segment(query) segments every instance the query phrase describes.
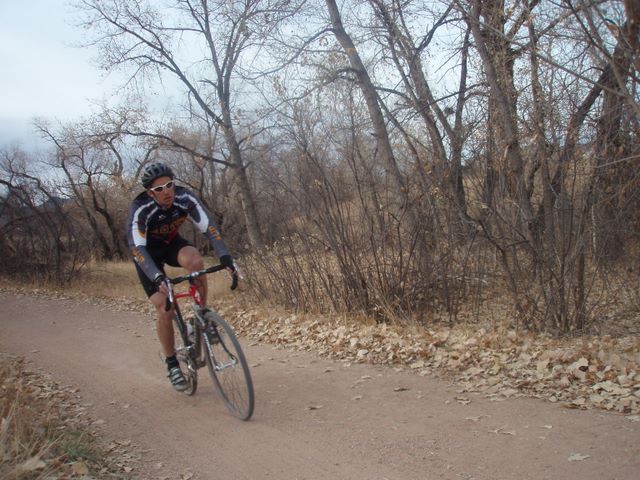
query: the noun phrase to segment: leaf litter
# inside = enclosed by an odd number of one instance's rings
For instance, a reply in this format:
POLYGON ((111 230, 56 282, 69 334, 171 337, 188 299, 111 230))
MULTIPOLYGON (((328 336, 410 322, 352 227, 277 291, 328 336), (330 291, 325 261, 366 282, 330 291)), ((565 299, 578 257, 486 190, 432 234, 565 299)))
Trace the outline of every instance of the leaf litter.
POLYGON ((315 352, 324 357, 350 363, 386 364, 402 371, 410 371, 420 375, 432 375, 454 380, 462 393, 479 393, 494 401, 524 396, 545 399, 571 409, 595 408, 631 415, 640 415, 640 340, 637 336, 611 337, 586 336, 560 339, 547 335, 497 328, 492 330, 473 326, 439 327, 405 327, 382 324, 359 323, 325 316, 321 318, 240 306, 237 300, 220 300, 216 305, 222 315, 231 321, 238 333, 255 341, 315 352))
POLYGON ((39 370, 32 370, 21 357, 0 353, 0 453, 0 478, 45 478, 49 480, 60 480, 72 478, 81 478, 88 480, 99 478, 127 479, 140 457, 122 446, 131 444, 130 440, 107 446, 99 444, 100 432, 95 429, 97 421, 90 416, 87 405, 79 402, 78 389, 58 383, 49 375, 39 370))

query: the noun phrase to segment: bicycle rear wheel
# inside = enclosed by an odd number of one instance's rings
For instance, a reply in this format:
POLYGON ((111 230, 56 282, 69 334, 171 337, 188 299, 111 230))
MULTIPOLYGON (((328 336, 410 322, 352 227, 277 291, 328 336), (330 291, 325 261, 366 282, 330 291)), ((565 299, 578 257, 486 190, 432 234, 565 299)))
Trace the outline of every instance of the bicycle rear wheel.
POLYGON ((236 416, 242 420, 248 420, 253 413, 255 400, 252 379, 247 362, 238 340, 231 326, 215 312, 207 311, 204 316, 208 325, 213 326, 217 333, 208 330, 201 333, 204 346, 204 352, 210 375, 227 408, 236 416))
POLYGON ((179 362, 180 367, 187 382, 187 387, 182 393, 189 395, 195 395, 197 388, 197 370, 192 353, 193 345, 185 342, 183 335, 181 331, 187 328, 186 324, 179 313, 174 313, 174 332, 176 356, 179 362))

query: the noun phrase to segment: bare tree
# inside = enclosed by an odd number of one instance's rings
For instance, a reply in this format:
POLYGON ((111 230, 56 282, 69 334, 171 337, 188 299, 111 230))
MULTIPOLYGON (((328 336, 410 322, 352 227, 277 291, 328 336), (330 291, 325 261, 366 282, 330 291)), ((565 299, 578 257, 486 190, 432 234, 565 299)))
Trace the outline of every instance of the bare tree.
POLYGON ((352 39, 346 31, 342 22, 342 18, 335 0, 326 0, 327 8, 331 19, 332 31, 342 48, 351 66, 351 71, 354 75, 364 97, 372 124, 377 150, 382 159, 395 186, 395 194, 400 198, 404 199, 403 206, 407 207, 407 182, 397 163, 389 137, 383 112, 376 89, 352 39))
POLYGON ((61 266, 83 257, 81 236, 93 238, 103 258, 120 253, 122 199, 130 197, 146 162, 169 155, 180 180, 198 192, 213 213, 235 232, 246 226, 252 246, 269 245, 246 259, 255 291, 299 310, 360 312, 377 319, 428 322, 431 314, 447 313, 454 323, 459 306, 473 292, 476 306, 491 294, 509 289, 517 325, 563 333, 589 328, 605 266, 616 268, 616 259, 630 260, 640 227, 640 166, 640 122, 638 60, 638 12, 634 3, 617 0, 506 0, 434 2, 387 0, 306 2, 304 16, 294 2, 271 0, 219 1, 83 0, 88 26, 97 29, 106 67, 127 69, 133 81, 177 79, 185 93, 180 103, 189 106, 168 121, 140 111, 107 111, 83 124, 41 129, 56 147, 57 183, 26 169, 18 156, 5 156, 0 203, 0 252, 16 260, 20 254, 50 255, 61 266), (284 59, 265 59, 265 50, 277 44, 284 59), (446 42, 448 59, 433 54, 438 42, 446 42), (270 109, 256 109, 257 88, 270 109), (38 241, 38 229, 60 243, 38 241), (455 231, 461 220, 469 228, 455 231), (241 208, 233 209, 237 192, 241 208))
MULTIPOLYGON (((396 1, 368 0, 384 32, 384 44, 400 75, 408 100, 422 120, 429 137, 432 157, 426 161, 433 164, 440 184, 447 193, 461 218, 466 218, 466 206, 465 193, 462 178, 462 154, 464 145, 465 133, 463 116, 465 104, 468 98, 468 73, 467 68, 469 49, 469 31, 468 26, 460 49, 459 79, 457 91, 446 95, 456 98, 455 106, 441 107, 426 74, 423 58, 438 34, 438 29, 454 21, 452 3, 439 13, 434 12, 433 25, 415 40, 414 25, 407 3, 396 1), (449 112, 454 114, 453 121, 449 120, 449 112)), ((416 162, 418 168, 424 170, 424 159, 417 157, 416 162)))
POLYGON ((240 102, 242 91, 237 74, 242 67, 243 57, 256 55, 260 48, 260 35, 274 27, 281 18, 290 14, 290 2, 283 0, 252 0, 235 2, 182 0, 161 6, 156 3, 140 0, 112 0, 108 1, 86 0, 81 3, 89 16, 86 25, 101 32, 97 42, 103 49, 105 66, 109 68, 129 67, 133 69, 132 78, 141 79, 153 72, 170 75, 181 83, 189 96, 211 122, 219 126, 224 138, 228 155, 236 176, 249 239, 254 248, 262 244, 259 219, 256 209, 256 201, 247 172, 248 165, 244 162, 234 112, 240 102), (189 54, 197 50, 203 53, 195 56, 189 54))
POLYGON ((621 25, 604 14, 603 7, 599 2, 581 1, 576 8, 571 2, 565 2, 575 18, 584 43, 595 59, 602 72, 592 90, 601 94, 602 105, 598 120, 595 141, 596 162, 590 201, 592 208, 594 252, 599 261, 610 263, 621 258, 624 247, 624 224, 629 221, 628 210, 623 208, 628 198, 622 193, 629 177, 628 167, 623 162, 616 161, 631 155, 631 131, 627 126, 634 113, 640 115, 640 103, 633 93, 633 84, 638 82, 639 69, 634 69, 633 57, 638 54, 637 12, 633 6, 625 4, 627 18, 623 17, 621 12, 619 21, 625 20, 621 25))
POLYGON ((78 240, 82 235, 82 229, 74 220, 68 206, 68 201, 57 192, 55 187, 33 172, 37 163, 24 152, 19 150, 5 150, 0 153, 0 185, 6 193, 0 199, 0 226, 2 230, 1 245, 3 260, 0 270, 5 274, 21 276, 21 280, 28 278, 40 280, 69 281, 87 258, 86 251, 78 240))
MULTIPOLYGON (((125 181, 124 175, 125 167, 134 162, 126 158, 126 151, 133 152, 132 146, 122 142, 122 134, 111 133, 115 128, 103 123, 104 118, 98 120, 86 119, 77 125, 67 124, 55 129, 43 122, 37 123, 37 127, 45 139, 55 146, 55 159, 52 166, 61 170, 66 178, 66 188, 71 199, 77 204, 90 227, 94 241, 100 248, 99 257, 105 259, 122 258, 126 256, 127 249, 122 231, 126 213, 126 203, 135 185, 125 181), (102 133, 105 129, 110 133, 102 133)), ((156 145, 149 145, 144 158, 157 149, 156 145)))

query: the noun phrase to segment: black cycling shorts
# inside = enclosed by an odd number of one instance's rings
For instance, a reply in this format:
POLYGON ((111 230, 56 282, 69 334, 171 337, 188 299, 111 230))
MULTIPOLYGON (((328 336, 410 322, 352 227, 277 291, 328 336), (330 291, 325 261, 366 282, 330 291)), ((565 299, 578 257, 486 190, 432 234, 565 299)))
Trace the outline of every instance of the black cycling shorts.
MULTIPOLYGON (((147 246, 147 250, 158 268, 164 273, 164 265, 166 264, 175 267, 180 267, 178 260, 178 252, 184 247, 194 245, 178 235, 168 244, 163 243, 147 246)), ((148 297, 159 291, 157 285, 150 279, 146 275, 134 260, 137 273, 141 283, 148 297)))

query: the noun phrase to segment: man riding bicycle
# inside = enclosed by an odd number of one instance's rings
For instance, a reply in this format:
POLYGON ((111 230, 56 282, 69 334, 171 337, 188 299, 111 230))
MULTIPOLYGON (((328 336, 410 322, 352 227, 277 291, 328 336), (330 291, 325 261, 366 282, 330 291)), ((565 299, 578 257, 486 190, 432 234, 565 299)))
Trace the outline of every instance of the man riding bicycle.
MULTIPOLYGON (((164 264, 184 268, 190 273, 204 268, 204 261, 199 251, 189 242, 178 234, 179 227, 188 219, 208 238, 221 263, 231 271, 235 272, 235 265, 220 235, 219 230, 195 195, 187 189, 175 184, 173 170, 162 162, 148 164, 142 173, 141 182, 145 190, 134 199, 130 207, 127 228, 128 241, 140 281, 147 295, 158 313, 157 332, 166 360, 168 376, 173 387, 180 392, 187 388, 187 383, 176 358, 172 318, 173 310, 165 311, 168 292, 165 273, 163 268, 164 264)), ((207 288, 206 276, 198 280, 200 293, 206 304, 207 288)))

